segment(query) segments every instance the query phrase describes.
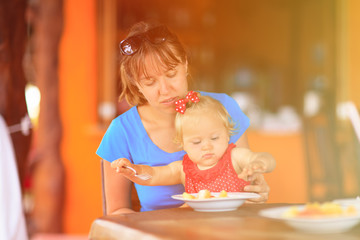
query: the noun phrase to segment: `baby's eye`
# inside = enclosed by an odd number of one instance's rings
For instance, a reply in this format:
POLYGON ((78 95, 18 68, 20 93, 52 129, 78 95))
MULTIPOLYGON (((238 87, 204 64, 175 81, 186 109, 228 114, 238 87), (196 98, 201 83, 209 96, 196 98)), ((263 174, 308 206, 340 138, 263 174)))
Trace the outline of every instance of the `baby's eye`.
POLYGON ((212 137, 211 140, 216 140, 220 137, 217 136, 216 137, 212 137))
POLYGON ((200 144, 202 142, 200 141, 194 141, 193 144, 196 145, 200 144))

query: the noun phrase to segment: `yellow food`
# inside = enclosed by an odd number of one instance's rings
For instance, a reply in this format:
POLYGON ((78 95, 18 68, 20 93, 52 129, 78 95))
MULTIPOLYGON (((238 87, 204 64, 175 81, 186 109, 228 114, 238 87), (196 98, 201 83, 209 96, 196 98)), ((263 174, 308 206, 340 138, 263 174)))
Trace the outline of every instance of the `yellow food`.
POLYGON ((192 195, 186 192, 184 192, 183 195, 183 199, 195 199, 195 196, 192 195))
POLYGON ((207 199, 212 197, 211 194, 212 193, 208 190, 200 190, 197 196, 198 199, 207 199))
POLYGON ((224 190, 222 190, 219 195, 219 197, 228 197, 228 195, 226 191, 224 190))
MULTIPOLYGON (((205 189, 206 190, 200 190, 197 195, 196 197, 193 195, 186 192, 182 193, 183 199, 204 199, 215 198, 215 196, 212 196, 210 191, 205 189)), ((229 196, 225 190, 222 190, 219 194, 217 198, 224 198, 229 196)))
POLYGON ((300 210, 298 207, 294 206, 295 207, 290 207, 288 211, 286 211, 283 215, 283 217, 293 218, 298 217, 304 218, 329 217, 333 217, 346 216, 356 214, 356 209, 354 206, 350 206, 346 208, 344 208, 340 205, 335 203, 330 202, 326 202, 321 204, 319 203, 309 203, 305 205, 304 209, 300 210))

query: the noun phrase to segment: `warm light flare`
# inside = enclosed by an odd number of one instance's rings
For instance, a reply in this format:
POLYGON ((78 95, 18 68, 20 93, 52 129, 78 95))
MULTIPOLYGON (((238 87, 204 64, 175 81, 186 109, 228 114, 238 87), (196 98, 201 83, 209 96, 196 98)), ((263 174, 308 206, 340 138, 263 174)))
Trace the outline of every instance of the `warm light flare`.
POLYGON ((28 83, 25 88, 25 96, 28 112, 30 118, 33 125, 36 126, 37 124, 40 108, 40 103, 41 95, 39 90, 38 87, 32 84, 28 83))

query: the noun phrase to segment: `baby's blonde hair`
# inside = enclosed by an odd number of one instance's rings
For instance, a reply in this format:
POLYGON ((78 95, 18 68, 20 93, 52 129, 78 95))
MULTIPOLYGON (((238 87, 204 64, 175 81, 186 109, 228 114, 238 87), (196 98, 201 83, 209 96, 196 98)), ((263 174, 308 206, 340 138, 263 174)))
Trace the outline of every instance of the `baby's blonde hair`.
POLYGON ((175 119, 175 124, 176 134, 174 140, 175 143, 182 145, 183 143, 183 134, 182 127, 185 120, 189 125, 192 122, 196 121, 198 115, 193 113, 206 112, 212 112, 214 117, 216 117, 223 121, 224 126, 228 132, 230 136, 234 134, 236 130, 234 127, 235 125, 225 107, 217 100, 209 96, 202 96, 197 92, 198 98, 199 96, 200 101, 195 103, 190 101, 186 103, 186 109, 183 115, 178 112, 175 119))

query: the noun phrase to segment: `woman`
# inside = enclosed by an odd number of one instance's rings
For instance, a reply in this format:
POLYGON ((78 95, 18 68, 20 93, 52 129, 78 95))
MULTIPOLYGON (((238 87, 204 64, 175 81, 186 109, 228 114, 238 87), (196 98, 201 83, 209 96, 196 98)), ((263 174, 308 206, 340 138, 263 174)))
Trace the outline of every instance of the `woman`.
MULTIPOLYGON (((171 32, 163 25, 140 22, 132 27, 127 38, 120 43, 120 48, 122 55, 120 66, 120 71, 122 90, 120 99, 125 98, 133 107, 113 120, 104 136, 97 153, 104 160, 104 178, 107 214, 124 213, 134 212, 131 208, 131 182, 111 168, 111 162, 120 158, 126 158, 135 164, 143 164, 153 166, 162 166, 182 159, 185 153, 181 147, 173 141, 175 134, 175 120, 176 112, 174 107, 175 101, 185 96, 188 91, 188 65, 186 52, 176 35, 171 32)), ((181 184, 168 186, 143 186, 135 184, 141 205, 141 210, 144 211, 181 206, 182 202, 172 199, 171 195, 183 193, 184 189, 181 184)), ((199 92, 203 95, 209 95, 222 103, 229 113, 236 124, 238 131, 229 141, 240 147, 249 147, 245 132, 249 125, 249 121, 234 100, 225 94, 199 92)), ((253 202, 263 202, 267 200, 269 188, 262 175, 257 175, 251 186, 247 186, 243 191, 256 192, 262 196, 257 199, 252 199, 253 202)))
POLYGON ((274 159, 269 153, 263 152, 253 152, 247 148, 238 148, 234 143, 229 144, 230 138, 236 130, 230 116, 222 104, 213 98, 208 96, 201 96, 196 92, 190 91, 184 99, 180 99, 175 103, 177 114, 175 121, 175 126, 176 132, 175 141, 181 145, 186 153, 182 161, 175 161, 165 166, 154 167, 147 165, 132 164, 127 158, 121 158, 112 162, 111 165, 116 171, 137 184, 149 186, 183 184, 185 188, 186 193, 199 193, 203 190, 207 190, 213 192, 242 192, 244 187, 250 184, 250 180, 253 175, 257 173, 265 173, 272 172, 276 164, 274 159))

